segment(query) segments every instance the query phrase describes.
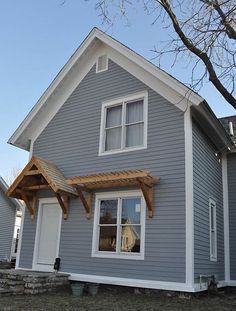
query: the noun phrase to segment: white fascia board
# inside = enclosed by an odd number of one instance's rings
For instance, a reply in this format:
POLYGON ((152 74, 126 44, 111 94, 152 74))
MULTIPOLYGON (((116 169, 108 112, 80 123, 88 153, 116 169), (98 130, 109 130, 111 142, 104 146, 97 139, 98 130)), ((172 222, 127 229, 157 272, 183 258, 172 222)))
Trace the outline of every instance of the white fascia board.
POLYGON ((96 36, 103 42, 117 51, 124 56, 131 60, 138 65, 158 79, 166 85, 176 91, 182 97, 187 97, 188 101, 195 105, 199 105, 204 99, 199 95, 187 87, 182 83, 164 71, 160 69, 150 62, 118 41, 109 36, 97 29, 96 36))
MULTIPOLYGON (((128 63, 128 67, 124 68, 130 72, 143 82, 159 93, 165 98, 183 111, 185 111, 186 107, 189 103, 196 105, 200 104, 203 100, 200 96, 195 93, 178 81, 146 60, 142 57, 131 50, 111 37, 102 32, 96 28, 94 28, 66 64, 59 73, 21 124, 15 132, 9 139, 8 143, 19 147, 28 150, 29 148, 26 144, 17 142, 18 139, 31 124, 33 121, 35 132, 38 131, 37 125, 34 120, 38 114, 40 114, 44 105, 48 105, 57 91, 62 81, 67 79, 67 75, 71 74, 74 66, 79 63, 80 59, 86 51, 94 41, 94 45, 97 37, 98 40, 113 49, 113 53, 110 53, 109 57, 118 63, 128 63)), ((55 109, 51 108, 54 104, 50 103, 51 109, 51 113, 42 113, 45 115, 50 115, 49 121, 64 103, 60 99, 60 104, 57 104, 55 109)), ((30 129, 27 139, 33 140, 39 135, 36 133, 32 133, 33 129, 30 129)), ((38 125, 40 125, 39 132, 42 133, 42 125, 48 124, 47 122, 43 122, 39 116, 38 121, 38 125)), ((90 69, 91 65, 91 57, 87 64, 84 60, 86 69, 90 69)), ((83 79, 76 80, 77 84, 83 79)), ((68 92, 66 94, 68 97, 68 92)))

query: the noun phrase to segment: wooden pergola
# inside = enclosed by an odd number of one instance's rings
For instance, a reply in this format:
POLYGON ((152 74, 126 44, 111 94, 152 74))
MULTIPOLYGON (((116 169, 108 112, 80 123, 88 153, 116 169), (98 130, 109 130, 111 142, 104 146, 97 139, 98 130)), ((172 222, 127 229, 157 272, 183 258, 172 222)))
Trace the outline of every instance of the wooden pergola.
POLYGON ((52 163, 35 156, 33 156, 29 162, 6 192, 8 196, 23 200, 30 213, 32 219, 34 219, 37 199, 37 191, 44 189, 50 189, 55 195, 62 209, 63 213, 64 219, 68 218, 69 201, 71 197, 74 198, 79 197, 86 212, 87 219, 91 218, 92 204, 92 198, 94 190, 103 188, 126 187, 139 187, 143 194, 148 211, 149 217, 153 217, 154 206, 153 203, 153 197, 154 185, 159 181, 159 177, 155 178, 151 176, 149 172, 145 170, 132 170, 102 173, 83 176, 77 176, 67 179, 63 175, 57 167, 52 163))
POLYGON ((153 217, 154 206, 153 203, 153 197, 154 185, 159 182, 160 178, 159 177, 155 178, 151 176, 149 172, 145 170, 129 170, 127 171, 123 171, 103 173, 96 174, 83 176, 78 176, 67 179, 67 183, 74 186, 83 204, 87 214, 88 219, 91 215, 92 203, 92 192, 97 189, 105 188, 135 186, 140 188, 142 192, 148 209, 148 213, 149 217, 153 217), (86 200, 83 192, 88 192, 88 199, 86 200))
POLYGON ((26 206, 30 213, 32 219, 34 219, 35 213, 35 209, 37 198, 37 191, 44 189, 50 189, 55 195, 62 209, 64 218, 66 220, 68 216, 69 200, 72 197, 77 197, 77 193, 74 188, 74 187, 68 184, 67 183, 65 178, 58 168, 52 163, 37 157, 33 156, 30 161, 15 180, 12 185, 8 189, 6 194, 10 197, 18 198, 24 201, 26 206))

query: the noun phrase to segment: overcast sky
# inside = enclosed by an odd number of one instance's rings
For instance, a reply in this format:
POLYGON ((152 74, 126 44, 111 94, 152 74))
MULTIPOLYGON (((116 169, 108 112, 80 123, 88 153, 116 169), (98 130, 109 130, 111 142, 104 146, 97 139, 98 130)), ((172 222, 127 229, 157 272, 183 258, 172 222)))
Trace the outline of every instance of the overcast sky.
MULTIPOLYGON (((113 29, 107 29, 95 9, 96 1, 68 0, 64 3, 59 0, 42 0, 38 1, 26 0, 10 0, 1 2, 0 19, 0 36, 1 40, 0 59, 1 74, 0 79, 0 125, 1 129, 0 142, 0 175, 6 178, 10 175, 13 168, 23 168, 28 159, 28 153, 8 144, 7 141, 65 63, 91 30, 95 26, 111 35, 143 56, 157 64, 154 54, 151 50, 167 37, 167 33, 162 29, 160 23, 151 26, 154 17, 148 16, 141 10, 132 8, 128 11, 129 23, 118 18, 114 25, 113 29)), ((215 113, 218 117, 236 114, 235 110, 223 100, 210 84, 206 83, 200 93, 208 102, 215 113)), ((190 71, 186 61, 180 62, 173 68, 168 58, 162 62, 162 68, 173 75, 181 81, 187 83, 190 75, 190 71)))

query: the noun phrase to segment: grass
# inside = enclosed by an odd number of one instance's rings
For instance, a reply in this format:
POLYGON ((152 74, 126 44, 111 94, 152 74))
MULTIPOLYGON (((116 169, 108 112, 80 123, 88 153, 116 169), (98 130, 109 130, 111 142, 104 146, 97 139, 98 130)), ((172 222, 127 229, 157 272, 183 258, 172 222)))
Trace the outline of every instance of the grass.
POLYGON ((236 310, 236 296, 235 291, 221 292, 213 297, 206 294, 199 296, 192 297, 181 294, 177 295, 173 295, 169 293, 158 291, 135 291, 129 288, 101 287, 98 294, 95 298, 85 294, 82 298, 74 297, 69 293, 58 293, 30 296, 22 296, 0 297, 0 311, 14 311, 18 310, 31 311, 44 311, 57 310, 70 311, 74 310, 85 311, 93 310, 126 311, 173 311, 177 310, 186 311, 184 310, 199 311, 203 310, 206 311, 210 310, 219 311, 231 311, 236 310))

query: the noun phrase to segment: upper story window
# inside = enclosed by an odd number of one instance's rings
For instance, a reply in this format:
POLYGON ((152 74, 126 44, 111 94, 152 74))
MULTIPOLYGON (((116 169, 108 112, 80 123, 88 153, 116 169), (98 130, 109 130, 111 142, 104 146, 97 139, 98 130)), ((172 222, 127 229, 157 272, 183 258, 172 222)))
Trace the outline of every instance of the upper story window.
POLYGON ((217 236, 216 217, 216 202, 212 199, 210 197, 209 202, 209 217, 210 235, 210 260, 213 261, 217 261, 217 236))
POLYGON ((133 189, 132 191, 103 193, 96 193, 93 240, 92 256, 95 257, 118 258, 131 259, 144 259, 144 246, 145 224, 145 203, 141 192, 133 189))
POLYGON ((103 102, 102 109, 100 143, 99 155, 110 154, 146 148, 147 146, 147 91, 122 98, 104 103, 103 102))

